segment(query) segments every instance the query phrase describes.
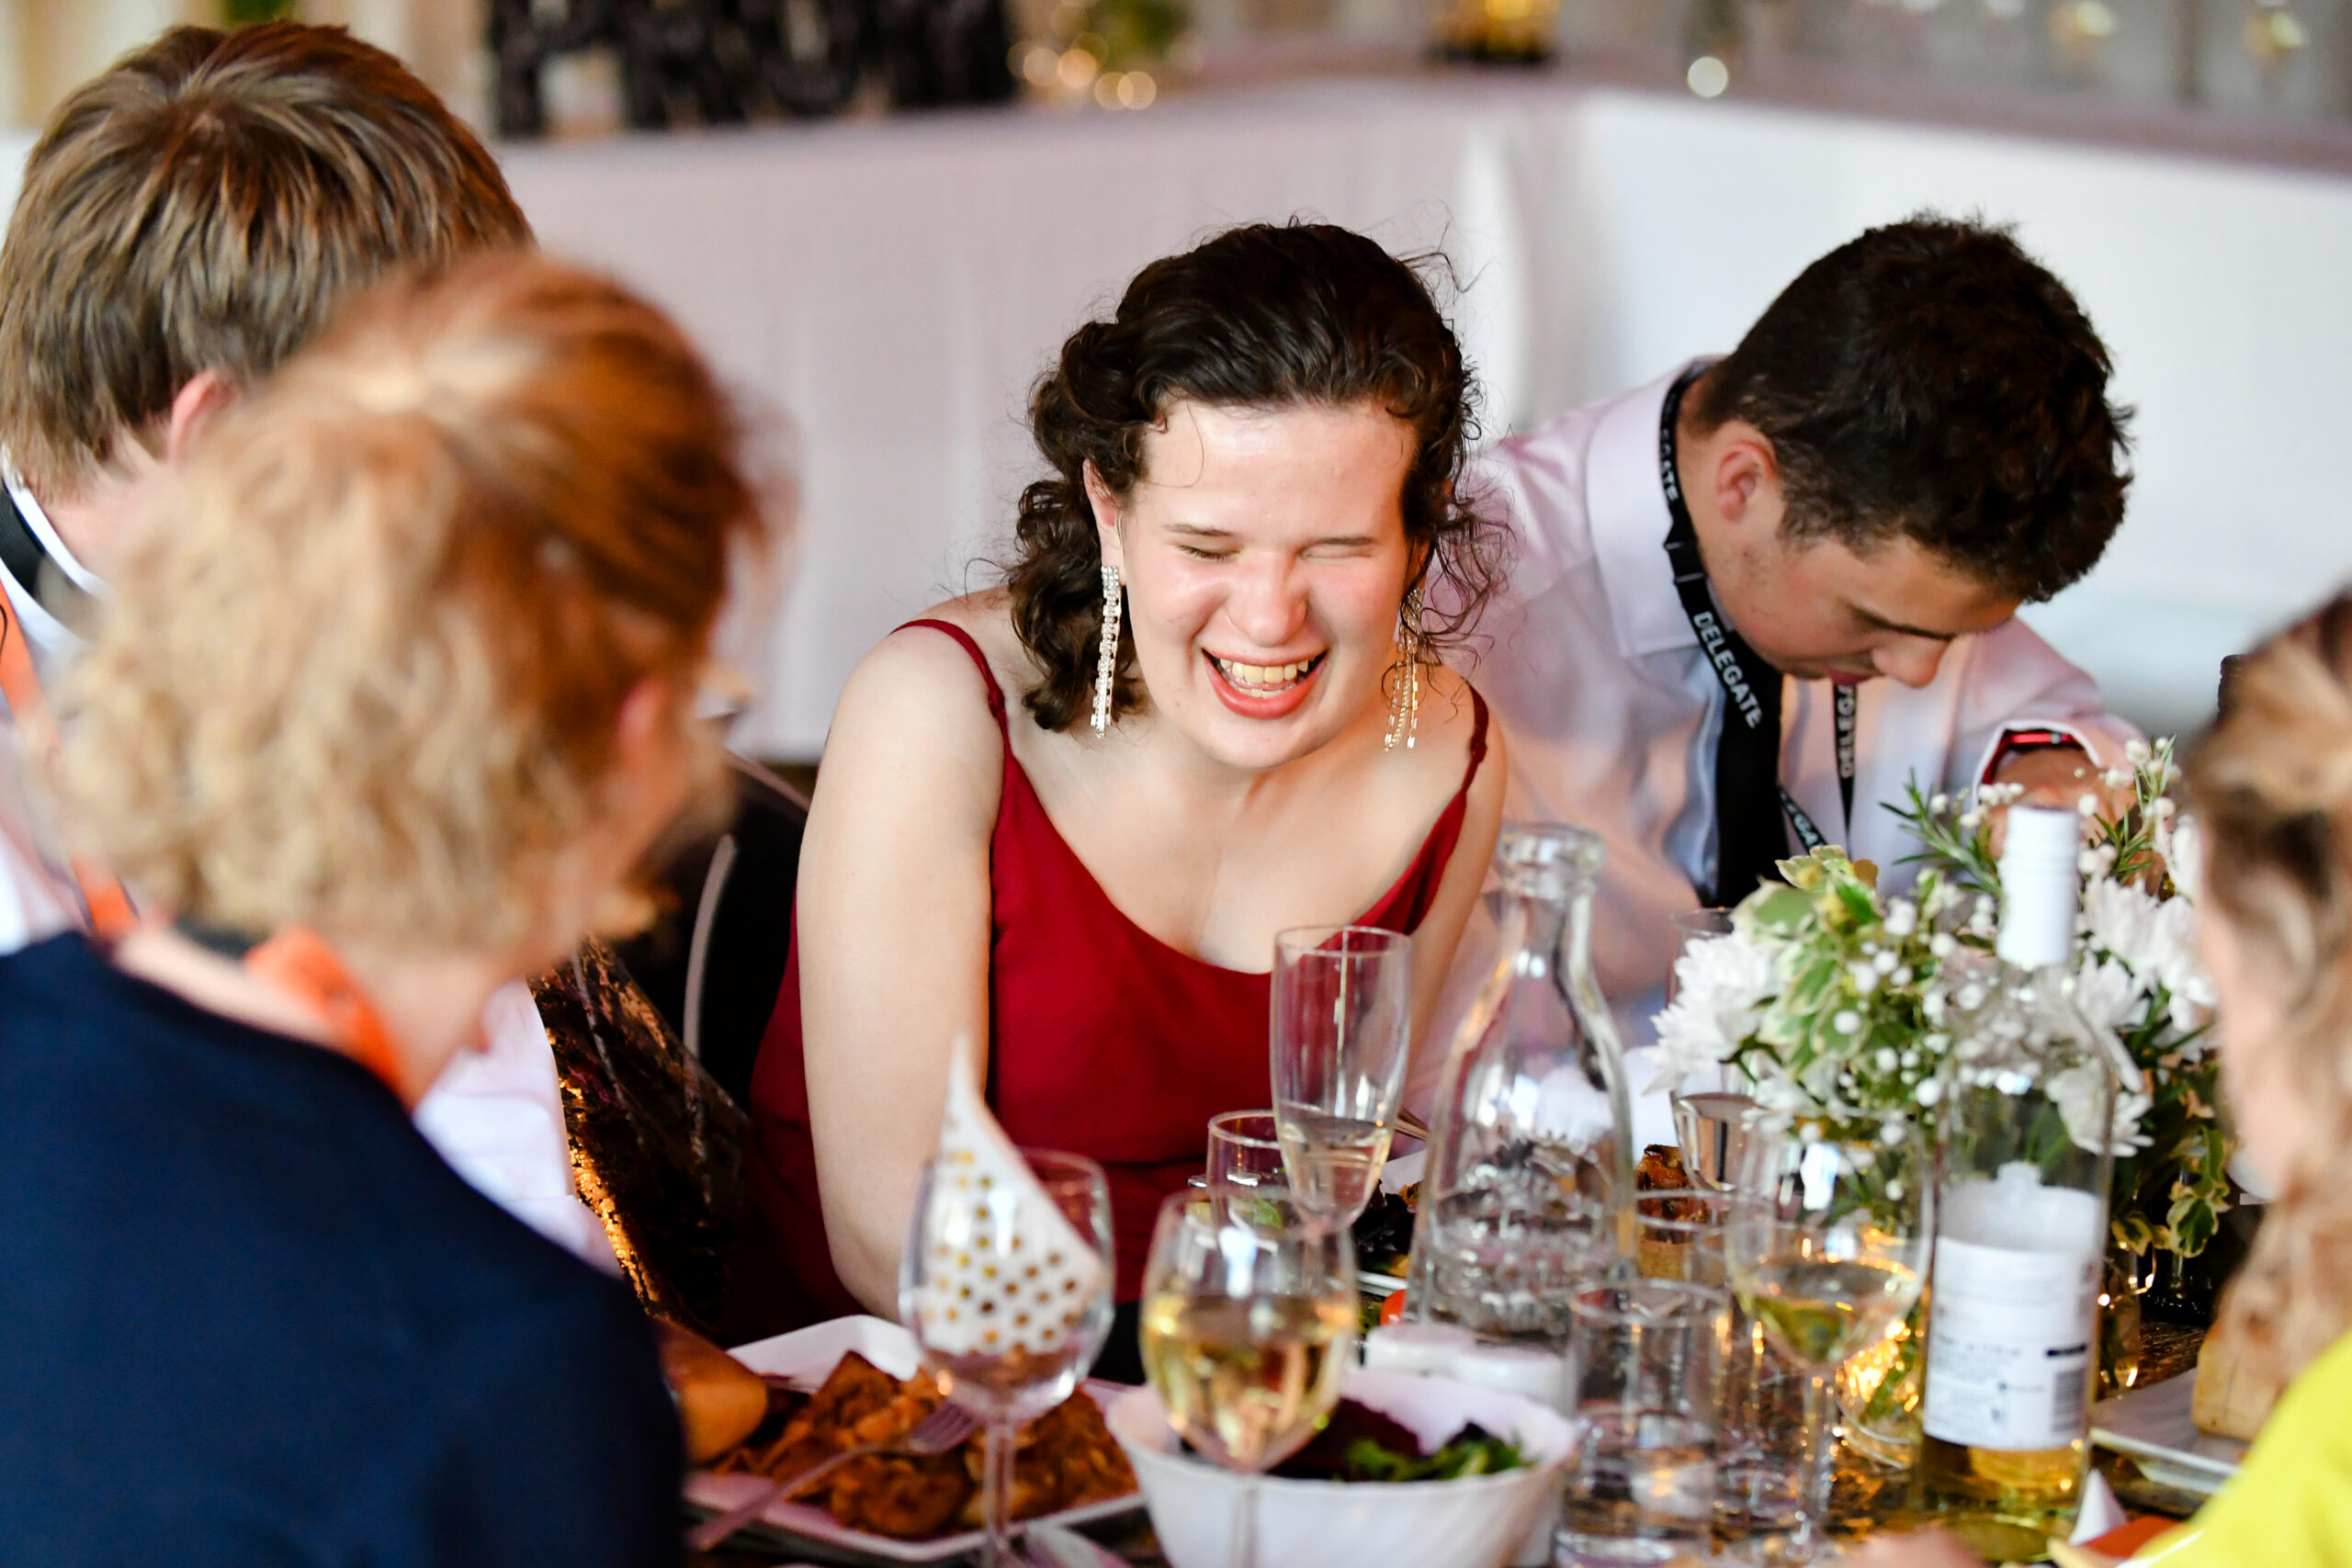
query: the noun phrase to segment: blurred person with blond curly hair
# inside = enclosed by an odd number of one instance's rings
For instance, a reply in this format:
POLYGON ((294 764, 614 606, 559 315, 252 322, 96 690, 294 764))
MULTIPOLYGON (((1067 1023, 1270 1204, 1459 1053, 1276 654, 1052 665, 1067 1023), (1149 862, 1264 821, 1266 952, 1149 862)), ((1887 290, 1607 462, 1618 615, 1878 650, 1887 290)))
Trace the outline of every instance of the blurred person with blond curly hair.
MULTIPOLYGON (((2185 771, 2201 865, 2184 868, 2198 884, 2200 955, 2214 981, 2224 1089, 2245 1157, 2274 1198, 2216 1324, 2246 1374, 2285 1389, 2235 1477, 2186 1524, 2140 1549, 2130 1562, 2175 1568, 2331 1568, 2352 1562, 2352 596, 2341 596, 2243 661, 2228 682, 2220 720, 2190 754, 2185 771)), ((1969 1568, 1976 1560, 1943 1537, 1879 1542, 1859 1559, 1871 1568, 1969 1568)))
POLYGON ((671 322, 612 283, 517 253, 386 286, 254 394, 219 413, 180 467, 145 490, 91 649, 60 693, 64 794, 80 848, 142 890, 139 923, 108 945, 68 932, 0 961, 0 1558, 64 1564, 164 1554, 176 1562, 676 1562, 680 1438, 647 1325, 627 1289, 517 1223, 456 1177, 418 1133, 408 1112, 479 1029, 486 998, 629 912, 639 866, 663 833, 715 807, 723 775, 716 739, 694 712, 733 550, 760 529, 730 405, 671 322))
MULTIPOLYGON (((80 657, 145 485, 171 473, 206 426, 322 330, 348 300, 385 276, 486 250, 527 248, 532 233, 489 151, 397 59, 334 28, 278 22, 233 29, 175 27, 82 85, 56 108, 30 153, 0 257, 0 953, 74 926, 107 931, 130 919, 118 869, 72 859, 47 786, 57 736, 49 695, 80 657)), ((576 1177, 560 1069, 582 1058, 583 1002, 633 994, 587 953, 565 996, 545 997, 518 983, 494 995, 483 1021, 483 1050, 465 1056, 416 1110, 420 1128, 466 1179, 576 1253, 628 1270, 648 1301, 690 1316, 718 1290, 675 1246, 650 1266, 628 1222, 679 1206, 615 1201, 594 1164, 576 1177)), ((654 1060, 676 1077, 678 1052, 652 1042, 628 1060, 654 1060)), ((610 1008, 592 1023, 612 1034, 610 1008)))

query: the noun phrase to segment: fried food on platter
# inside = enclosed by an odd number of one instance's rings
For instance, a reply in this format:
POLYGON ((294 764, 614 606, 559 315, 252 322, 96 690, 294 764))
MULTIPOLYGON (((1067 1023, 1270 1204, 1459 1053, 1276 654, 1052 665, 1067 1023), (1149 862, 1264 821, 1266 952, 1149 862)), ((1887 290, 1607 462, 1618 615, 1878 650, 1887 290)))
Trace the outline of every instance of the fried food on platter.
MULTIPOLYGON (((1137 1486, 1125 1454, 1107 1430, 1100 1407, 1082 1390, 1022 1429, 1017 1439, 1010 1514, 1012 1518, 1024 1519, 1130 1495, 1137 1486)), ((985 1460, 981 1441, 975 1437, 961 1450, 973 1488, 959 1516, 962 1528, 977 1529, 985 1526, 979 1489, 985 1460)))
MULTIPOLYGON (((844 1355, 818 1393, 773 1438, 762 1433, 724 1457, 715 1469, 788 1478, 848 1448, 901 1438, 935 1408, 943 1396, 928 1373, 902 1382, 853 1352, 844 1355)), ((800 1501, 823 1507, 845 1528, 907 1540, 925 1539, 962 1528, 978 1528, 983 1450, 978 1435, 955 1450, 936 1456, 880 1453, 853 1459, 821 1480, 800 1501)), ((1012 1515, 1028 1517, 1125 1495, 1136 1490, 1132 1472, 1091 1397, 1080 1392, 1021 1431, 1015 1459, 1012 1515)))

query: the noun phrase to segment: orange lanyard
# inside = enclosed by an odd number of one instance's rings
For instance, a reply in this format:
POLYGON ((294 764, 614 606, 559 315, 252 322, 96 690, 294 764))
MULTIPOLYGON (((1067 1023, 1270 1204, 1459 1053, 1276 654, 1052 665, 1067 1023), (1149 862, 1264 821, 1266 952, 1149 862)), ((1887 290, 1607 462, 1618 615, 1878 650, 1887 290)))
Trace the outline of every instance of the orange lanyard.
MULTIPOLYGON (((5 699, 37 768, 45 773, 53 766, 60 738, 47 707, 30 654, 30 644, 5 588, 0 588, 0 697, 5 699)), ((103 870, 74 857, 69 863, 93 931, 109 942, 128 932, 135 923, 131 906, 119 881, 103 870)))
POLYGON ((401 1067, 390 1032, 369 998, 328 942, 304 927, 284 927, 248 952, 241 962, 248 973, 309 1010, 341 1050, 377 1077, 412 1111, 414 1106, 402 1086, 401 1067))

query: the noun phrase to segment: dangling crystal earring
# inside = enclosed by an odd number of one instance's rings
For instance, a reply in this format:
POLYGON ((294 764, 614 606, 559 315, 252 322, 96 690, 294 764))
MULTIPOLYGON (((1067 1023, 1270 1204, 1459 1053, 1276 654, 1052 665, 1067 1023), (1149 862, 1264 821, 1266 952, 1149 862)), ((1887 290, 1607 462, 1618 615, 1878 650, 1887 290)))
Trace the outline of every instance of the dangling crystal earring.
POLYGON ((1392 719, 1384 741, 1384 750, 1394 750, 1400 739, 1409 751, 1416 744, 1419 699, 1419 676, 1427 639, 1422 626, 1423 595, 1418 585, 1408 592, 1400 606, 1396 635, 1401 664, 1392 703, 1392 719))
POLYGON ((1094 736, 1104 736, 1111 722, 1114 677, 1122 615, 1119 570, 1107 562, 1102 568, 1103 604, 1091 724, 1094 736))

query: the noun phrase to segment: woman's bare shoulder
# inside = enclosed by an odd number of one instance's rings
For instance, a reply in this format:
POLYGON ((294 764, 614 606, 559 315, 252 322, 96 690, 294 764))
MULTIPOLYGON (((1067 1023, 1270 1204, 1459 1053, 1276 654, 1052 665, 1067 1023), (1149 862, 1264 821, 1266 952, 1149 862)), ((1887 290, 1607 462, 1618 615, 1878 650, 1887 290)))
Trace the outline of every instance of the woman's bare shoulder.
MULTIPOLYGON (((992 768, 1001 758, 1001 737, 990 710, 986 679, 965 647, 937 627, 908 625, 897 628, 862 658, 841 694, 827 742, 823 771, 833 771, 838 761, 862 773, 910 769, 920 775, 977 764, 992 768)), ((995 671, 999 658, 990 642, 1011 639, 1001 615, 992 628, 980 594, 935 606, 916 619, 947 623, 973 637, 995 671)))

